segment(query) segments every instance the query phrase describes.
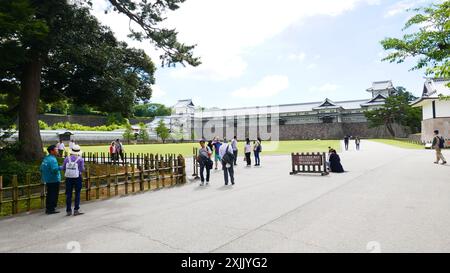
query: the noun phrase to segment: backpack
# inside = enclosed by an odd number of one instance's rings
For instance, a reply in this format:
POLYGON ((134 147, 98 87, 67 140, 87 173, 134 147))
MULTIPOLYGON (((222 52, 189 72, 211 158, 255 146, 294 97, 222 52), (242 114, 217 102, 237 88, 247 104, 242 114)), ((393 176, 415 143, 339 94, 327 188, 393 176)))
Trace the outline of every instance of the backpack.
POLYGON ((443 137, 438 137, 439 141, 438 144, 439 148, 443 149, 444 147, 445 149, 445 141, 443 137))
POLYGON ((226 152, 222 159, 225 164, 228 164, 233 165, 234 163, 234 154, 233 154, 228 151, 229 147, 229 145, 227 145, 226 150, 226 152))
POLYGON ((80 158, 78 156, 76 160, 72 162, 71 160, 71 156, 69 156, 68 159, 68 163, 66 163, 66 168, 65 177, 68 178, 78 178, 80 174, 79 171, 78 165, 77 163, 80 158))

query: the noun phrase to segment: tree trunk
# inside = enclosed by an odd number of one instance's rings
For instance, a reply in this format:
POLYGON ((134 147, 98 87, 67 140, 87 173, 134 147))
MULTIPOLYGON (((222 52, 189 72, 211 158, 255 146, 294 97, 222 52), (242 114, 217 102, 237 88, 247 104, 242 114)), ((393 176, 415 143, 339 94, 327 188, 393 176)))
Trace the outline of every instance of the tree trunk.
POLYGON ((41 78, 42 62, 38 56, 36 56, 29 61, 24 67, 21 83, 21 88, 19 114, 19 133, 20 151, 17 156, 20 161, 34 161, 41 160, 44 155, 38 120, 38 111, 40 92, 40 84, 41 78))
POLYGON ((395 131, 392 126, 392 123, 388 123, 387 122, 386 127, 388 131, 391 135, 394 139, 395 137, 395 131))

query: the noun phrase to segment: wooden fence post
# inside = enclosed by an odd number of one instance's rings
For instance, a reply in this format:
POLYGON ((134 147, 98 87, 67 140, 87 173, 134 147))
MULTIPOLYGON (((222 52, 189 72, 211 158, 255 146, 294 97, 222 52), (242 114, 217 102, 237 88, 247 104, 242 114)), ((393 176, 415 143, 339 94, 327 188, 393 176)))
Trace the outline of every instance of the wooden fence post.
POLYGON ((2 214, 2 210, 3 196, 3 176, 0 176, 0 215, 2 214))
POLYGON ((96 199, 99 199, 100 197, 100 180, 99 175, 100 177, 99 167, 97 167, 96 170, 96 177, 95 181, 96 185, 96 199))
POLYGON ((135 191, 135 166, 136 165, 132 164, 131 177, 132 193, 136 192, 135 191))
POLYGON ((12 214, 16 214, 19 212, 18 203, 18 182, 17 175, 13 175, 12 180, 12 188, 13 192, 12 193, 12 214))
POLYGON ((118 186, 119 188, 118 182, 119 184, 118 179, 119 181, 118 174, 118 166, 116 165, 114 165, 115 169, 115 177, 114 182, 115 186, 114 184, 115 190, 115 196, 118 196, 119 195, 119 191, 118 186))
POLYGON ((159 189, 160 172, 159 169, 159 156, 158 153, 155 157, 155 162, 156 178, 156 189, 159 189))
POLYGON ((125 189, 125 195, 129 194, 128 193, 128 165, 125 165, 125 185, 124 183, 125 189))
POLYGON ((106 177, 107 181, 107 197, 110 198, 111 194, 111 166, 109 165, 107 165, 107 179, 106 177))
POLYGON ((86 201, 90 201, 91 197, 90 199, 91 184, 90 169, 90 164, 89 164, 86 169, 87 182, 86 183, 86 201))
POLYGON ((172 153, 169 158, 170 175, 170 183, 172 187, 174 184, 174 156, 172 153))
POLYGON ((26 176, 27 193, 27 210, 28 212, 31 211, 31 180, 31 174, 29 173, 27 173, 26 176))

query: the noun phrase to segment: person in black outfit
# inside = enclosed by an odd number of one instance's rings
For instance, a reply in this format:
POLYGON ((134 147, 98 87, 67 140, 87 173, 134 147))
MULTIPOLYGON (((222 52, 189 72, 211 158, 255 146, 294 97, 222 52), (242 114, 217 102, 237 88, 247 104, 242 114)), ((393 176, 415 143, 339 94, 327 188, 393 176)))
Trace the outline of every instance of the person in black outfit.
POLYGON ((336 173, 343 173, 344 171, 342 164, 341 166, 341 161, 339 156, 336 151, 336 150, 333 149, 330 154, 329 160, 330 164, 330 168, 331 172, 336 173))
POLYGON ((349 146, 349 142, 350 138, 347 134, 347 136, 345 136, 344 141, 345 146, 345 150, 348 151, 349 146))

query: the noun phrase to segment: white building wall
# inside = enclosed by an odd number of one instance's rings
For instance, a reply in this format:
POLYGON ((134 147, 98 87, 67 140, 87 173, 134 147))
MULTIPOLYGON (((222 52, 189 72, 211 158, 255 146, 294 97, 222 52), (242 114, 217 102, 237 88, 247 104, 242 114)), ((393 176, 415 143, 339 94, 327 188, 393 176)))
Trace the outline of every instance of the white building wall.
POLYGON ((427 101, 426 104, 423 105, 423 120, 432 119, 433 117, 432 101, 427 101))
POLYGON ((437 117, 450 117, 450 101, 436 101, 436 113, 437 117))

